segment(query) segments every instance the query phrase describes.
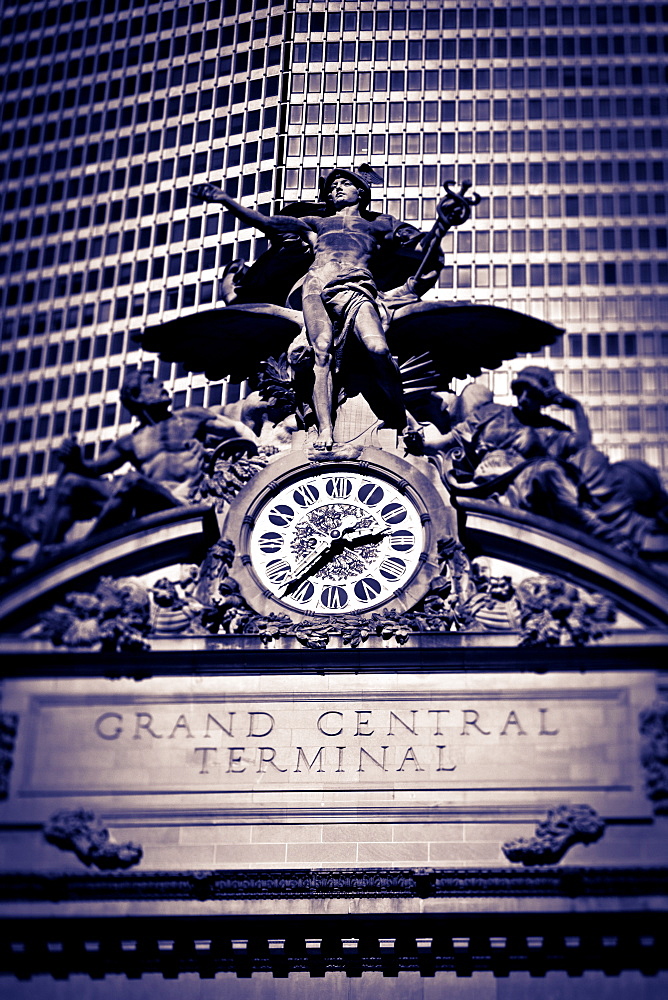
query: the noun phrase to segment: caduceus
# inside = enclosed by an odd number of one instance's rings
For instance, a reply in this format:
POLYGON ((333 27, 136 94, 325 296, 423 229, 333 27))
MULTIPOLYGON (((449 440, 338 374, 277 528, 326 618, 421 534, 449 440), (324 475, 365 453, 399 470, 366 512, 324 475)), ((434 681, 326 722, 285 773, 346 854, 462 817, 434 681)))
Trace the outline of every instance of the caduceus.
POLYGON ((467 197, 466 193, 471 186, 471 182, 465 181, 460 184, 458 190, 454 189, 456 181, 448 181, 443 184, 446 193, 438 202, 436 211, 437 215, 434 225, 428 235, 425 244, 425 253, 413 280, 420 278, 430 263, 430 257, 438 248, 443 237, 449 230, 466 222, 470 217, 472 208, 481 202, 481 196, 473 191, 467 197))

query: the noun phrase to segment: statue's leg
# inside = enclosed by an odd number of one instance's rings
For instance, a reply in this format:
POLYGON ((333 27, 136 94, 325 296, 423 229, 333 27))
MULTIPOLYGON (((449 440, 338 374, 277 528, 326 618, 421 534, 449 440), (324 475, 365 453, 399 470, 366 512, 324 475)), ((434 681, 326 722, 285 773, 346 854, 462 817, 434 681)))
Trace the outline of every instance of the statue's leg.
POLYGON ((389 349, 379 316, 372 304, 365 302, 358 311, 355 323, 355 331, 367 352, 375 375, 376 387, 384 399, 387 409, 386 423, 396 428, 404 434, 414 434, 419 426, 413 417, 408 415, 405 406, 400 372, 398 366, 389 349))
POLYGON ((50 492, 45 503, 43 514, 44 527, 40 541, 42 549, 62 543, 68 531, 76 521, 83 521, 97 516, 103 507, 109 495, 109 487, 106 481, 97 481, 72 473, 64 474, 50 492))
POLYGON ((316 448, 331 449, 333 442, 333 425, 332 354, 333 334, 332 323, 318 292, 304 294, 302 302, 302 306, 308 338, 314 352, 314 376, 313 403, 318 425, 318 438, 315 443, 316 448))
POLYGON ((133 519, 179 506, 178 502, 168 489, 136 472, 131 472, 125 476, 104 505, 90 534, 98 534, 124 524, 133 519))
MULTIPOLYGON (((595 447, 591 446, 582 449, 568 460, 579 471, 583 485, 599 520, 605 526, 605 530, 599 533, 613 544, 635 550, 641 548, 645 537, 654 530, 655 525, 653 519, 638 511, 632 497, 625 487, 624 482, 617 478, 613 467, 606 456, 595 447)), ((660 486, 660 482, 656 476, 656 481, 660 486)))
POLYGON ((573 527, 607 541, 614 541, 607 526, 596 511, 581 501, 579 483, 570 477, 559 463, 549 458, 541 458, 531 463, 521 470, 502 498, 502 502, 573 527))

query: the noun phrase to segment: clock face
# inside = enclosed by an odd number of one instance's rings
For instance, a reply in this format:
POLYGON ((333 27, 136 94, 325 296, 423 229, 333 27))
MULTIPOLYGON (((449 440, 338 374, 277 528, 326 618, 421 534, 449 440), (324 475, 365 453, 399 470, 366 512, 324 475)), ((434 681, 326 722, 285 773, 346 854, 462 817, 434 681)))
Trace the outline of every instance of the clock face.
POLYGON ((263 590, 289 608, 312 614, 344 614, 367 611, 384 604, 409 583, 424 558, 425 542, 424 519, 415 501, 390 479, 369 470, 309 470, 273 490, 255 512, 245 548, 254 574, 263 590))

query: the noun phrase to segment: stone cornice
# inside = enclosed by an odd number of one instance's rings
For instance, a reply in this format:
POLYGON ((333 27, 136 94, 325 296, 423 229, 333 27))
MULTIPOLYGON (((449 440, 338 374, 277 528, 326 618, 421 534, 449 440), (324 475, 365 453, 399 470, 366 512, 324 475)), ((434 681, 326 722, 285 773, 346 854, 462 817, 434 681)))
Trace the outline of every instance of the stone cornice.
POLYGON ((325 869, 217 870, 182 872, 40 873, 4 873, 0 885, 0 902, 128 900, 221 900, 319 898, 415 898, 420 899, 454 897, 477 898, 510 897, 559 897, 668 896, 668 867, 555 867, 515 869, 502 868, 476 869, 325 869))
POLYGON ((284 639, 267 648, 256 636, 185 637, 166 640, 164 648, 156 641, 151 655, 129 651, 123 654, 56 649, 50 643, 13 640, 0 641, 0 652, 3 656, 3 675, 27 678, 45 676, 136 678, 167 676, 193 672, 206 675, 281 674, 355 672, 449 672, 474 669, 487 672, 526 671, 532 672, 630 669, 665 670, 668 633, 657 631, 645 632, 640 630, 614 634, 607 640, 588 647, 517 647, 517 634, 509 633, 501 641, 498 635, 479 633, 456 633, 413 636, 402 647, 369 644, 361 649, 338 648, 333 644, 323 650, 307 649, 296 640, 284 639))

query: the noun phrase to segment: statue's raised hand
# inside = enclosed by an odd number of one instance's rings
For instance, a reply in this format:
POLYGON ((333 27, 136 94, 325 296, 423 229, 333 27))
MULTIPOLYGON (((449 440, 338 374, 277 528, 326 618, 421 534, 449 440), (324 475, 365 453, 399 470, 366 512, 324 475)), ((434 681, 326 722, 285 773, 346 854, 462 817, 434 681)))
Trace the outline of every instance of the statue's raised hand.
POLYGON ((82 462, 80 445, 73 439, 65 439, 56 451, 56 455, 66 469, 74 471, 78 470, 81 466, 82 462))
POLYGON ((208 202, 222 202, 224 193, 221 189, 210 183, 203 183, 192 186, 191 194, 195 197, 208 202))
POLYGON ((559 390, 556 389, 546 395, 550 404, 558 406, 568 409, 575 409, 579 402, 574 398, 559 390))

